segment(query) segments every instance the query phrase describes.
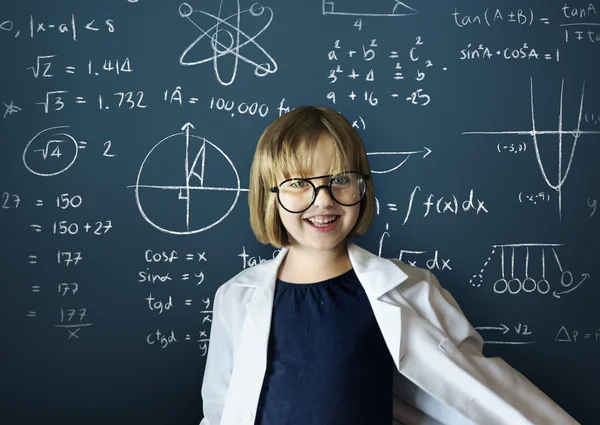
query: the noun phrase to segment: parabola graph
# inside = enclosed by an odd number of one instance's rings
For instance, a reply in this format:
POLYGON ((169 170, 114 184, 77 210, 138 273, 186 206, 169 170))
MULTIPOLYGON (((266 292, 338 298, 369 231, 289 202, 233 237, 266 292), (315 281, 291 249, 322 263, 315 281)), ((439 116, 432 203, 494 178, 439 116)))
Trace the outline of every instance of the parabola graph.
POLYGON ((585 90, 585 80, 582 86, 577 118, 577 128, 570 130, 563 130, 563 104, 564 78, 561 82, 559 106, 558 111, 558 126, 557 130, 539 130, 536 121, 536 116, 534 102, 533 78, 530 76, 530 100, 531 122, 531 129, 527 130, 493 131, 471 131, 463 132, 463 134, 476 135, 517 135, 530 136, 534 147, 536 158, 538 164, 543 178, 548 187, 552 189, 558 193, 558 203, 559 217, 562 221, 562 189, 571 170, 579 138, 584 135, 600 135, 600 131, 581 131, 585 90), (558 140, 558 165, 556 183, 552 183, 549 173, 541 159, 540 150, 539 146, 540 142, 539 137, 545 135, 556 135, 558 140), (563 155, 564 141, 565 136, 572 139, 573 143, 569 155, 563 155), (563 171, 563 162, 564 156, 568 158, 566 166, 566 170, 563 171))
POLYGON ((240 181, 238 173, 231 159, 215 144, 203 137, 191 133, 194 128, 192 124, 188 123, 182 127, 183 132, 176 133, 166 137, 156 144, 145 157, 139 169, 136 183, 134 187, 137 206, 143 218, 156 229, 169 234, 186 235, 202 232, 216 226, 228 216, 236 205, 240 192, 248 190, 240 188, 240 181))

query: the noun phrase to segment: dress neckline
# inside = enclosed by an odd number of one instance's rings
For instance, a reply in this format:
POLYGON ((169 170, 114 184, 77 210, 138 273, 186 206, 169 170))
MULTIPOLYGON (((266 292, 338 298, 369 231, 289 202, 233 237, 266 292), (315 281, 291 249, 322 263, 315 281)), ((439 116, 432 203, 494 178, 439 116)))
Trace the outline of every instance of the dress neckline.
POLYGON ((285 287, 302 288, 306 288, 322 286, 339 282, 348 277, 352 276, 354 273, 354 269, 352 268, 347 271, 341 274, 321 281, 309 283, 294 283, 285 281, 278 278, 276 280, 276 284, 280 284, 285 287))

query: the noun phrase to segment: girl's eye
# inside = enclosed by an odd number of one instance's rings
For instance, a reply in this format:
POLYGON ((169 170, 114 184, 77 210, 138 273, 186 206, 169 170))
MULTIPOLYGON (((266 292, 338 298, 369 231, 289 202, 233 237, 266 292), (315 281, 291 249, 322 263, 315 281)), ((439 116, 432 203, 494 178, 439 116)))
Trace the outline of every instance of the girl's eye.
POLYGON ((289 182, 289 186, 293 188, 304 188, 307 184, 307 182, 302 180, 296 180, 289 182))
POLYGON ((336 185, 344 184, 349 182, 349 178, 347 176, 343 175, 336 175, 338 176, 334 176, 331 181, 334 184, 338 184, 336 185))

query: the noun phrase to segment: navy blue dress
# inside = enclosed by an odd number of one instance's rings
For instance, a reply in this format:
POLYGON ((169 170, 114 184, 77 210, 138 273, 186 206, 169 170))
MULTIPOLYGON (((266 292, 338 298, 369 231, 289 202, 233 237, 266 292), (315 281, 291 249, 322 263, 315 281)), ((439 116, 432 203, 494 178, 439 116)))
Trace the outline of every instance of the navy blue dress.
POLYGON ((309 284, 294 284, 277 279, 268 348, 267 367, 259 401, 255 425, 390 425, 392 421, 393 400, 392 396, 393 374, 395 366, 384 340, 365 292, 354 271, 350 270, 342 275, 320 282, 309 284))

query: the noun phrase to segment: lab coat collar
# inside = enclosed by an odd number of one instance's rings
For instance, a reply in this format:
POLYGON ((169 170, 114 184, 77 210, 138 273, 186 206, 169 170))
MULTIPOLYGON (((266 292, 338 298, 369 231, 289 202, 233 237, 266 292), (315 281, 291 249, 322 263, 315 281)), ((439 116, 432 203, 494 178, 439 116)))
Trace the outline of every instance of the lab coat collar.
MULTIPOLYGON (((353 243, 348 243, 347 247, 350 260, 354 270, 365 291, 370 299, 379 300, 381 296, 395 288, 409 277, 393 262, 375 255, 353 243)), ((259 288, 271 291, 274 290, 278 270, 289 249, 285 246, 273 260, 255 266, 240 275, 234 285, 259 288)))

